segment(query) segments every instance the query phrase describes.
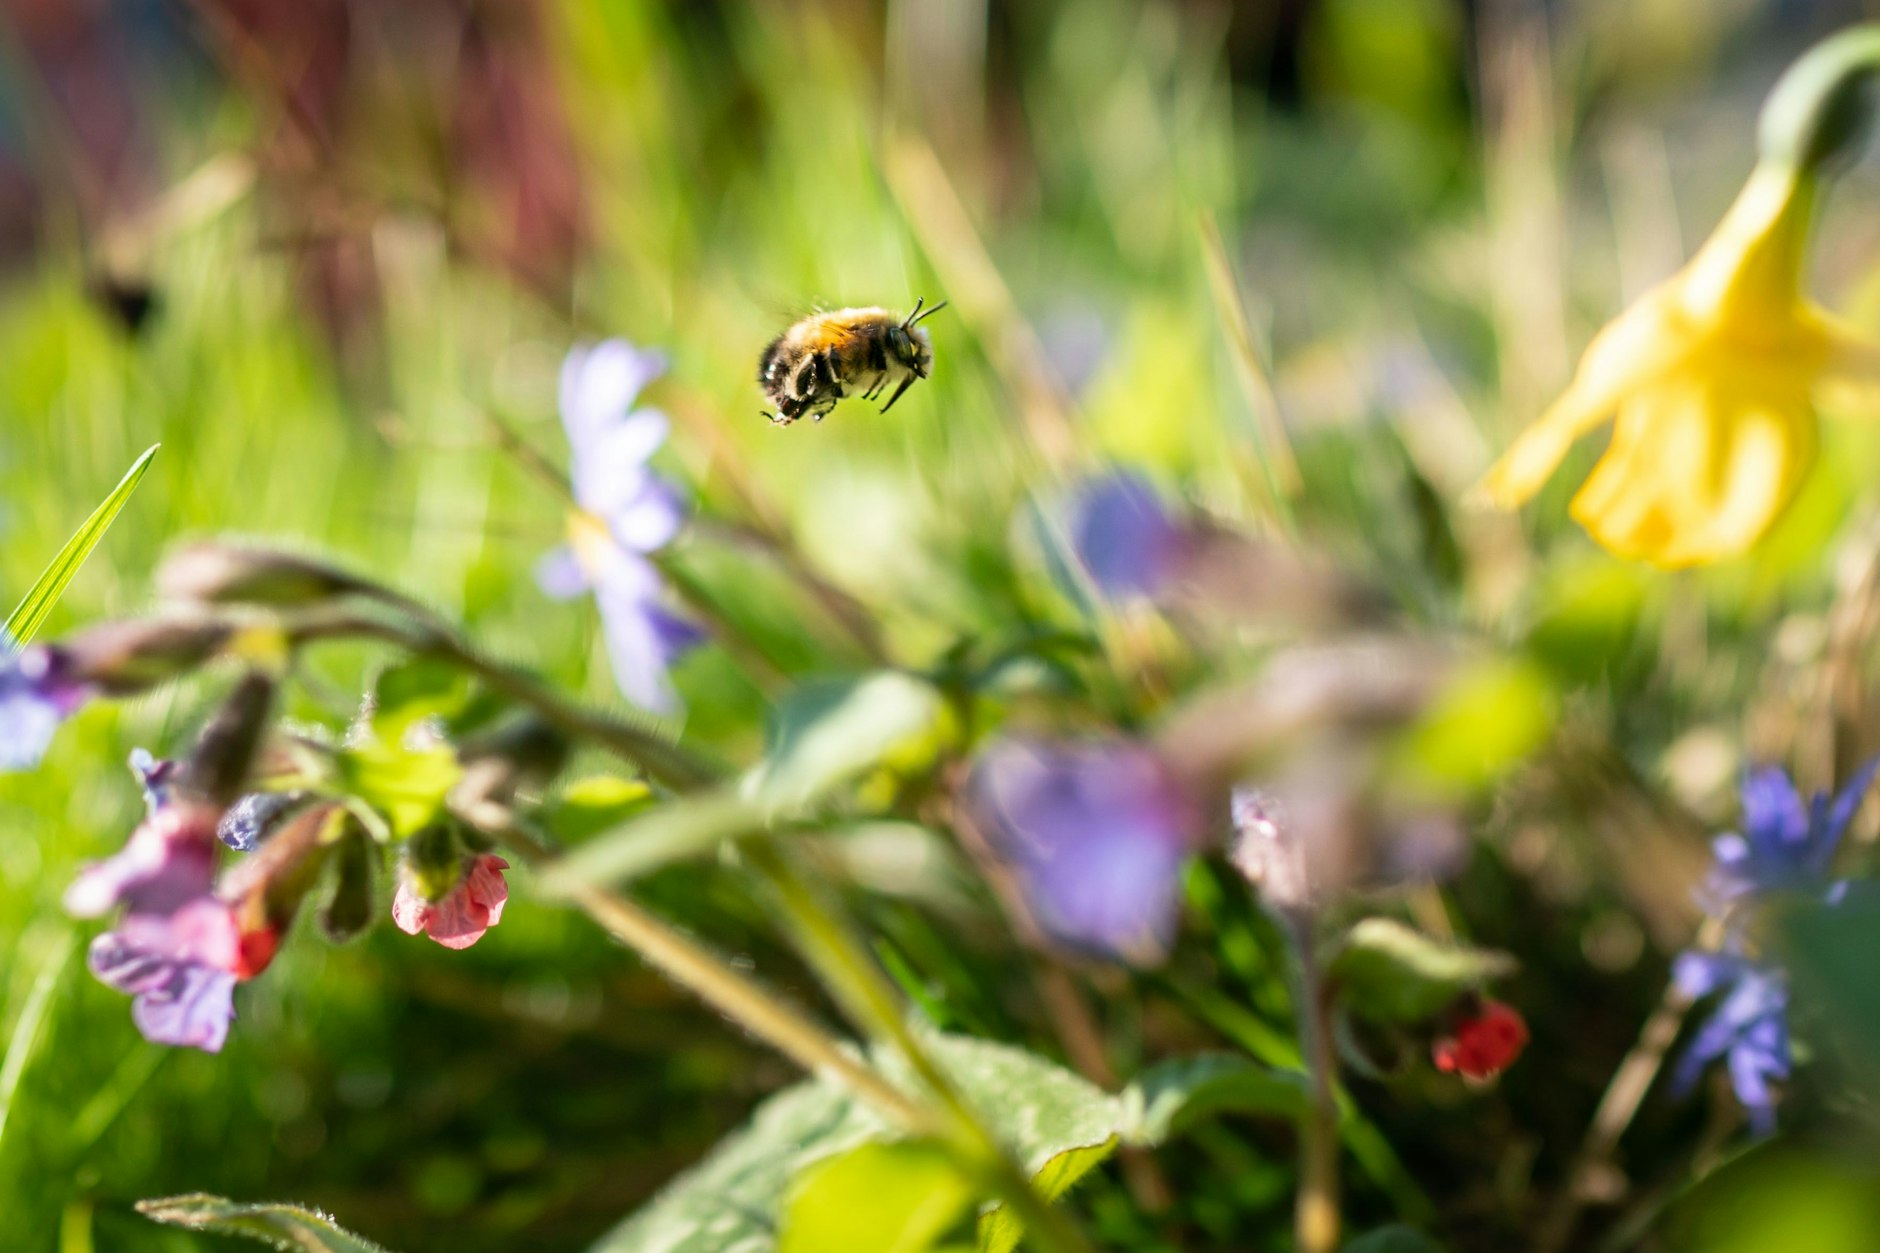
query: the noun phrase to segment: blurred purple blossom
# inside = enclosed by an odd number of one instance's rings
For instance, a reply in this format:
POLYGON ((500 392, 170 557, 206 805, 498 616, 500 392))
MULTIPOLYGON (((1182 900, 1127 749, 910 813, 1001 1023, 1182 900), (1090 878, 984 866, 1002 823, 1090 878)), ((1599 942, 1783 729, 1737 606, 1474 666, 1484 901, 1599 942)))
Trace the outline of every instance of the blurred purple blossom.
POLYGON ((1720 918, 1753 896, 1775 892, 1837 891, 1826 878, 1839 842, 1872 783, 1880 757, 1866 763, 1838 794, 1818 793, 1806 804, 1786 773, 1778 767, 1757 768, 1747 773, 1741 789, 1742 832, 1719 835, 1713 842, 1714 864, 1701 893, 1706 909, 1720 918))
POLYGON ((670 666, 705 637, 700 628, 662 606, 662 581, 646 556, 667 544, 682 526, 686 512, 677 491, 648 468, 648 462, 667 437, 669 420, 657 410, 633 407, 642 389, 664 370, 663 358, 616 339, 571 350, 563 365, 560 387, 560 412, 571 445, 572 485, 578 508, 569 521, 570 543, 547 554, 537 570, 538 582, 549 595, 565 599, 590 591, 595 595, 617 684, 625 697, 646 708, 669 713, 678 705, 667 674, 670 666))
POLYGON ((1068 515, 1069 538, 1074 553, 1101 594, 1112 601, 1156 597, 1171 584, 1190 548, 1190 538, 1185 527, 1167 512, 1150 482, 1136 471, 1120 470, 1081 483, 1072 493, 1068 515))
MULTIPOLYGON (((0 662, 0 770, 22 770, 38 764, 59 724, 88 699, 89 687, 74 676, 67 655, 54 646, 34 645, 0 662)), ((0 653, 5 651, 4 639, 0 639, 0 653)))
POLYGON ((1765 1136, 1775 1129, 1775 1111, 1770 1079, 1786 1079, 1790 1072, 1790 1044, 1787 1017, 1788 991, 1785 975, 1774 967, 1756 963, 1735 952, 1685 951, 1673 965, 1673 982, 1680 992, 1694 1000, 1721 993, 1717 1006, 1700 1027, 1672 1071, 1673 1090, 1688 1094, 1707 1065, 1723 1058, 1736 1096, 1748 1113, 1754 1133, 1765 1136))
POLYGON ((973 808, 997 852, 1012 864, 1039 925, 1055 940, 1079 949, 1145 964, 1163 958, 1173 938, 1180 902, 1180 870, 1189 853, 1195 822, 1188 800, 1171 781, 1159 760, 1144 747, 1124 742, 1066 745, 1010 740, 989 746, 974 768, 970 788, 973 808))

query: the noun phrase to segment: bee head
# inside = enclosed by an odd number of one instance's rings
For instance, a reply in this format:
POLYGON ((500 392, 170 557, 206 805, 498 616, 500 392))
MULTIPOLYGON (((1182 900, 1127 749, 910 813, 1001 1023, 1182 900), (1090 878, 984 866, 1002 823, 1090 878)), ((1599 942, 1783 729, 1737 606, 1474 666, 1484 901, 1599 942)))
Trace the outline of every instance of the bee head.
POLYGON ((919 322, 946 307, 947 302, 941 302, 923 311, 924 298, 920 298, 904 322, 890 330, 888 336, 889 350, 899 364, 923 378, 928 374, 932 358, 932 347, 926 332, 918 327, 919 322))

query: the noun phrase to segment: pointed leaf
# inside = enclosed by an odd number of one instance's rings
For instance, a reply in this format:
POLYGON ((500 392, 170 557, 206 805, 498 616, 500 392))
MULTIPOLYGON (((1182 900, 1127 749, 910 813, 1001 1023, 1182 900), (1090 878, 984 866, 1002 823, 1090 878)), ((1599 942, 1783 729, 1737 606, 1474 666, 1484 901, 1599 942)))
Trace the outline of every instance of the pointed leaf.
POLYGON ((745 781, 746 795, 775 809, 795 809, 811 804, 832 789, 893 758, 916 754, 945 726, 945 704, 938 690, 923 680, 901 672, 883 671, 855 680, 806 686, 790 694, 778 709, 770 753, 745 781))
POLYGON ((136 460, 117 485, 59 552, 0 629, 0 650, 16 649, 30 641, 87 558, 100 541, 143 477, 159 446, 153 445, 136 460))
POLYGON ((1236 1054, 1208 1054, 1160 1063, 1135 1077, 1120 1096, 1122 1134, 1129 1143, 1150 1146, 1165 1142, 1196 1122, 1221 1113, 1250 1113, 1296 1120, 1311 1104, 1306 1078, 1299 1072, 1274 1070, 1236 1054))
POLYGON ((189 1195, 140 1201, 136 1206, 139 1213, 161 1224, 224 1235, 247 1237, 288 1253, 387 1253, 382 1247, 344 1230, 328 1214, 289 1203, 240 1203, 208 1194, 189 1195))
POLYGON ((1356 1014, 1383 1021, 1418 1022, 1431 1018, 1459 997, 1512 970, 1515 963, 1507 954, 1437 940, 1389 918, 1368 918, 1352 928, 1329 963, 1326 974, 1336 983, 1343 1004, 1356 1014))

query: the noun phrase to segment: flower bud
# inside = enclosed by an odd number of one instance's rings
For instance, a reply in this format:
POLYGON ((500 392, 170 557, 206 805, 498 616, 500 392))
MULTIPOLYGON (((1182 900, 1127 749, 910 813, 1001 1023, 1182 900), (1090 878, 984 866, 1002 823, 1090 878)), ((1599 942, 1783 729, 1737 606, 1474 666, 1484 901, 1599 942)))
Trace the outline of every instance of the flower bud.
POLYGON ((518 720, 463 745, 457 754, 463 771, 460 782, 451 790, 450 803, 453 811, 473 825, 487 830, 507 825, 508 811, 519 789, 542 786, 559 774, 568 759, 569 745, 563 733, 533 717, 518 720))
POLYGON ((271 676, 252 670, 244 676, 203 731, 191 755, 184 761, 177 787, 222 808, 232 805, 245 793, 249 774, 271 714, 275 684, 271 676))
POLYGON ((372 922, 373 910, 372 880, 376 849, 370 838, 352 817, 347 814, 346 823, 333 847, 332 858, 335 864, 333 892, 320 916, 321 925, 328 936, 336 942, 343 942, 362 932, 372 922))
POLYGON ((215 655, 230 637, 230 625, 193 615, 168 615, 155 618, 112 622, 84 630, 53 645, 28 652, 46 658, 45 664, 60 667, 70 683, 109 696, 131 696, 196 669, 215 655))
POLYGON ((283 824, 250 856, 238 862, 223 875, 216 893, 233 905, 244 941, 243 952, 251 967, 242 976, 248 977, 265 967, 332 850, 332 835, 346 817, 340 805, 329 803, 308 807, 283 824))
POLYGON ((359 579, 324 563, 280 551, 207 541, 189 545, 172 553, 161 565, 154 579, 158 592, 164 599, 211 604, 236 603, 278 606, 297 606, 311 604, 361 590, 359 579))

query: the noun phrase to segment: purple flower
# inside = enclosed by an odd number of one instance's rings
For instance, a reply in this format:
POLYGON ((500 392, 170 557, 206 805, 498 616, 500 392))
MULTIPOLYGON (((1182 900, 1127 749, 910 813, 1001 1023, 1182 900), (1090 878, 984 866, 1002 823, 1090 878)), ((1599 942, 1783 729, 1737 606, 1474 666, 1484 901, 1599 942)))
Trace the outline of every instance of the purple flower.
POLYGON ((95 937, 88 952, 88 967, 102 982, 133 997, 132 1016, 137 1029, 150 1041, 217 1052, 223 1045, 233 1016, 232 993, 241 963, 239 929, 230 906, 205 895, 168 914, 132 912, 114 930, 95 937))
POLYGON ((1111 600, 1156 597, 1174 578, 1189 546, 1186 530, 1167 512, 1147 479, 1134 471, 1120 470, 1079 485, 1070 502, 1068 524, 1071 547, 1101 594, 1111 600))
POLYGON ((1673 982, 1683 994, 1695 1000, 1721 993, 1716 1008, 1699 1028, 1672 1072, 1673 1090, 1688 1094, 1705 1068, 1718 1059, 1724 1060, 1737 1098, 1748 1113, 1754 1133, 1765 1136, 1775 1129, 1775 1100, 1769 1081, 1786 1079, 1790 1072, 1790 1044, 1787 1017, 1788 988, 1782 971, 1752 961, 1735 952, 1705 952, 1693 950, 1680 954, 1673 966, 1673 982))
MULTIPOLYGON (((0 661, 0 770, 23 770, 39 763, 58 725, 84 702, 91 691, 73 675, 68 656, 56 647, 39 644, 0 661)), ((0 655, 6 651, 4 639, 0 637, 0 655)))
POLYGON ((66 911, 77 917, 99 917, 122 905, 134 913, 165 915, 210 892, 213 885, 218 811, 198 803, 179 800, 159 803, 115 856, 83 867, 63 897, 66 911))
POLYGON ((114 929, 95 938, 87 955, 90 968, 103 983, 133 996, 132 1021, 150 1041, 218 1051, 226 1040, 235 983, 260 971, 272 955, 276 938, 263 917, 253 931, 245 931, 232 905, 214 895, 219 809, 174 790, 175 764, 137 750, 130 765, 144 787, 148 813, 118 855, 83 868, 64 896, 65 909, 77 917, 97 917, 120 907, 126 911, 114 929))
POLYGON ((685 511, 676 489, 650 471, 647 463, 667 437, 669 422, 658 410, 633 408, 640 390, 663 370, 662 358, 617 339, 572 349, 563 365, 559 405, 572 452, 572 482, 578 507, 569 520, 570 543, 546 555, 536 574, 547 594, 565 599, 590 591, 595 595, 617 684, 627 698, 647 708, 670 713, 678 704, 667 674, 672 664, 705 637, 700 629, 662 606, 659 574, 645 556, 668 544, 683 523, 685 511))
POLYGON ((1719 835, 1713 842, 1714 863, 1701 895, 1707 909, 1720 918, 1750 898, 1774 892, 1836 891, 1827 881, 1828 869, 1843 834, 1872 783, 1880 757, 1864 765, 1838 794, 1818 793, 1806 805, 1786 773, 1777 767, 1756 768, 1747 773, 1742 786, 1742 832, 1719 835))
POLYGON ((1179 905, 1180 873, 1195 822, 1189 804, 1148 749, 1122 742, 1070 746, 1007 741, 988 747, 974 768, 970 789, 974 810, 997 850, 1012 865, 1040 926, 1053 938, 1072 947, 1141 963, 1160 960, 1172 942, 1179 905))

